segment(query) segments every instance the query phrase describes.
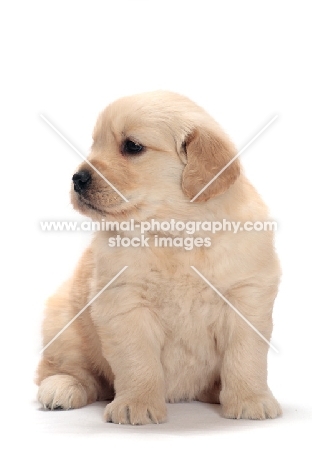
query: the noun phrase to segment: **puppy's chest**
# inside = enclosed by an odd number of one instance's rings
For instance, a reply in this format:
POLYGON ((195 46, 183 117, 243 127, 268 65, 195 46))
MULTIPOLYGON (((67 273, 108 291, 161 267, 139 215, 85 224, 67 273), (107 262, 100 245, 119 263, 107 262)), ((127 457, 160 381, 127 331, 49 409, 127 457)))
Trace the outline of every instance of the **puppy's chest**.
POLYGON ((185 330, 197 329, 201 326, 206 327, 214 323, 217 316, 217 310, 220 305, 220 299, 204 282, 190 274, 180 271, 177 267, 171 274, 166 271, 152 270, 146 276, 139 289, 140 300, 142 305, 156 315, 162 326, 168 330, 182 331, 185 330))
POLYGON ((186 333, 197 334, 202 330, 206 330, 218 320, 223 301, 189 266, 198 260, 192 257, 190 253, 178 252, 173 255, 172 251, 153 252, 149 250, 142 255, 138 252, 138 256, 132 255, 126 258, 123 251, 110 262, 99 257, 95 272, 97 286, 97 290, 101 289, 118 268, 128 263, 127 269, 105 292, 105 299, 104 308, 100 307, 93 314, 99 316, 103 315, 108 318, 120 313, 142 308, 146 311, 150 311, 167 335, 171 332, 176 336, 181 336, 186 333))

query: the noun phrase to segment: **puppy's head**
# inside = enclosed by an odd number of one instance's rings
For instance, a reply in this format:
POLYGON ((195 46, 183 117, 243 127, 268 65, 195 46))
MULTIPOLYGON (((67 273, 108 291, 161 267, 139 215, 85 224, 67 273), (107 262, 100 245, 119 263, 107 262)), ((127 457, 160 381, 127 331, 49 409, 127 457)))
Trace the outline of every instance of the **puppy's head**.
POLYGON ((191 200, 210 182, 215 178, 196 199, 195 203, 202 203, 225 192, 236 180, 240 172, 238 159, 231 163, 221 172, 236 154, 235 148, 214 120, 201 108, 188 99, 175 93, 158 91, 123 98, 108 106, 99 117, 93 133, 93 143, 88 161, 82 164, 73 176, 72 201, 75 208, 95 219, 107 216, 121 219, 131 217, 143 218, 155 215, 161 206, 162 214, 168 206, 168 214, 175 204, 191 200))

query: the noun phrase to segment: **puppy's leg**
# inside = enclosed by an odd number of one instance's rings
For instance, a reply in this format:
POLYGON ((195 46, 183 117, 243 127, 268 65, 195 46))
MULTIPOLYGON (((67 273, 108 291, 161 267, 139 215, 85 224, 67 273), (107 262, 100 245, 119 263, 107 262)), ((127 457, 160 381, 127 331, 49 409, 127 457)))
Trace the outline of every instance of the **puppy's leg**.
POLYGON ((46 408, 54 409, 59 408, 67 409, 80 407, 100 399, 109 399, 113 398, 112 382, 112 376, 108 363, 102 358, 100 342, 98 338, 88 310, 86 310, 50 344, 51 340, 62 330, 89 301, 89 291, 87 285, 89 284, 92 267, 90 260, 90 251, 86 251, 72 279, 63 285, 55 295, 48 301, 43 326, 43 338, 44 346, 48 345, 38 366, 36 382, 39 386, 38 395, 39 402, 46 408))
MULTIPOLYGON (((232 310, 227 309, 227 320, 230 325, 228 341, 225 349, 221 372, 221 382, 222 388, 220 396, 224 416, 228 418, 236 418, 257 419, 274 418, 281 415, 281 409, 267 385, 267 359, 268 345, 261 337, 232 310)), ((271 309, 272 311, 273 300, 267 301, 271 290, 261 291, 246 287, 236 292, 235 296, 240 298, 238 302, 233 298, 230 302, 249 320, 266 339, 270 339, 272 328, 271 309)))
POLYGON ((163 336, 159 326, 153 318, 149 310, 141 308, 132 310, 113 317, 104 325, 98 327, 101 336, 103 352, 112 369, 115 376, 114 384, 116 395, 114 401, 106 406, 104 419, 109 422, 125 424, 129 423, 135 425, 151 423, 160 423, 166 420, 166 408, 163 370, 160 359, 160 353, 163 336))
MULTIPOLYGON (((93 364, 91 360, 83 352, 83 345, 78 335, 74 339, 74 345, 68 338, 68 334, 64 333, 64 337, 60 338, 53 351, 53 345, 47 350, 39 365, 37 373, 38 395, 38 400, 44 408, 52 409, 65 409, 78 408, 99 400, 105 400, 112 399, 114 394, 113 388, 103 374, 94 372, 92 368, 93 364), (65 352, 60 354, 60 350, 65 352)), ((71 338, 74 337, 75 332, 71 330, 71 338)))

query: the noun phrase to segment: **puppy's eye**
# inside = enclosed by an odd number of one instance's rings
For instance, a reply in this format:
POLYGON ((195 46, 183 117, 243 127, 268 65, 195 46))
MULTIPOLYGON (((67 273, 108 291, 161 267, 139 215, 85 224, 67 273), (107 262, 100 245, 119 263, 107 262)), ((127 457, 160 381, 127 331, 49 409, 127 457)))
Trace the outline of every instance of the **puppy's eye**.
POLYGON ((123 149, 124 153, 131 155, 133 155, 141 153, 143 151, 144 147, 138 143, 135 142, 129 139, 127 139, 124 143, 123 149))

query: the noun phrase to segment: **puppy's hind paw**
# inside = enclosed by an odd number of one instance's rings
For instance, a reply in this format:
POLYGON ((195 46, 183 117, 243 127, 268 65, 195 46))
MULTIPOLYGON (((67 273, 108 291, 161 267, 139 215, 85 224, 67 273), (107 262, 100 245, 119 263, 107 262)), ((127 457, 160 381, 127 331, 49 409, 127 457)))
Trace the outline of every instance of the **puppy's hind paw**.
POLYGON ((44 408, 54 410, 62 409, 66 410, 75 408, 79 408, 87 404, 87 393, 83 385, 75 378, 73 376, 60 374, 48 377, 42 381, 39 387, 37 398, 44 408))

